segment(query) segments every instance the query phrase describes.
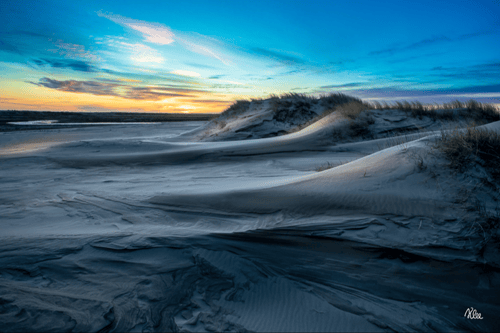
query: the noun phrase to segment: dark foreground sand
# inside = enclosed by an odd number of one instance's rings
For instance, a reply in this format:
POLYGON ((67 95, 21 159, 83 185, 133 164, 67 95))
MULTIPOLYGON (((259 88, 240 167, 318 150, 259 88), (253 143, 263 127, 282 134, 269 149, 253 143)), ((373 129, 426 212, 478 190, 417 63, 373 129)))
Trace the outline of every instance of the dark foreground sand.
MULTIPOLYGON (((500 273, 497 244, 482 245, 481 235, 471 232, 472 216, 454 202, 462 181, 444 168, 439 157, 427 153, 436 133, 417 136, 404 145, 389 145, 394 138, 333 144, 325 139, 335 122, 324 121, 292 135, 264 139, 200 143, 193 140, 203 122, 187 122, 60 128, 0 133, 0 331, 90 331, 95 332, 190 331, 497 331, 500 327, 500 273), (326 162, 353 161, 319 173, 313 170, 326 162), (470 306, 482 314, 483 320, 466 319, 463 314, 470 306), (423 156, 428 169, 417 169, 413 156, 423 156)), ((385 124, 397 124, 402 119, 388 118, 385 124)), ((499 131, 499 122, 489 126, 499 131)))

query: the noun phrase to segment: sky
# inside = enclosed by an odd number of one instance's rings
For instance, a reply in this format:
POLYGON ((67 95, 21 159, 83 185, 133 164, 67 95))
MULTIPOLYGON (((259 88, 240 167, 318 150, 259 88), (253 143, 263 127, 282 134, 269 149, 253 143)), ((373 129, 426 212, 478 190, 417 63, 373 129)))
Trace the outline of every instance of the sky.
POLYGON ((317 96, 334 92, 340 92, 370 101, 390 102, 404 100, 434 103, 473 99, 492 104, 500 104, 500 0, 478 1, 376 1, 370 0, 352 1, 244 0, 232 1, 147 0, 93 1, 35 1, 1 0, 0 9, 0 110, 179 112, 221 112, 237 99, 264 98, 272 94, 301 93, 317 96))

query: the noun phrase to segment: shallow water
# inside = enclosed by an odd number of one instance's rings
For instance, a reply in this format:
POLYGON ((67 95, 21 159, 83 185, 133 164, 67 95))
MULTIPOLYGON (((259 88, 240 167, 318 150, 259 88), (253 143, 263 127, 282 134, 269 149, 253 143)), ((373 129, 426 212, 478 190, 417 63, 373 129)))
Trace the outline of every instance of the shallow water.
MULTIPOLYGON (((355 197, 336 181, 341 177, 352 184, 363 178, 361 193, 371 193, 381 186, 375 176, 369 178, 353 166, 320 175, 313 170, 327 161, 356 160, 369 154, 363 150, 345 147, 307 149, 270 140, 263 147, 228 143, 197 144, 177 136, 200 126, 200 122, 187 122, 57 129, 0 133, 0 330, 5 331, 287 331, 493 331, 499 328, 499 269, 478 260, 467 250, 467 238, 457 242, 460 231, 459 220, 426 215, 425 204, 414 216, 378 211, 369 205, 379 204, 367 195, 355 197), (482 313, 483 320, 466 319, 463 314, 470 306, 482 313), (331 192, 315 193, 325 184, 331 187, 331 192), (329 201, 346 204, 340 208, 329 201)), ((402 171, 398 179, 417 177, 402 171)))
POLYGON ((60 123, 56 120, 38 120, 36 121, 29 121, 13 122, 9 122, 6 124, 16 125, 37 126, 41 125, 54 126, 92 126, 113 125, 130 125, 153 124, 158 124, 158 122, 92 122, 70 123, 60 123))

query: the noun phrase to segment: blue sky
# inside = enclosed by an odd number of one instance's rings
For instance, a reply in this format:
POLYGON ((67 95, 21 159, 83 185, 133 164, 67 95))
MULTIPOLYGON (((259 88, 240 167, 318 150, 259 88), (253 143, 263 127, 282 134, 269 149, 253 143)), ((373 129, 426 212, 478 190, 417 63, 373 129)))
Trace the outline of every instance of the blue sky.
POLYGON ((258 97, 289 92, 296 92, 316 95, 339 91, 368 100, 391 101, 407 99, 427 103, 474 99, 484 102, 500 104, 500 1, 249 1, 3 1, 0 5, 0 91, 0 109, 105 111, 220 112, 236 99, 258 97))

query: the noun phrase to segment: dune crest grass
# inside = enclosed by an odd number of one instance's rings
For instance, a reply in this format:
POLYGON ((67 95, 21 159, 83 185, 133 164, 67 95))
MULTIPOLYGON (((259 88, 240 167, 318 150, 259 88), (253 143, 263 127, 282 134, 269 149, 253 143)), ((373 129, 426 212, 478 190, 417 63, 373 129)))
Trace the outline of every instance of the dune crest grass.
POLYGON ((434 120, 442 120, 447 121, 458 120, 460 117, 484 123, 496 121, 500 120, 500 113, 498 109, 491 104, 481 103, 471 99, 466 102, 461 102, 457 100, 448 103, 438 104, 430 104, 424 105, 418 101, 407 101, 397 102, 390 104, 386 103, 374 102, 368 103, 372 109, 379 110, 400 110, 404 112, 410 117, 422 119, 424 117, 428 117, 434 120))
POLYGON ((474 166, 477 162, 492 174, 496 180, 500 180, 500 134, 494 131, 477 127, 473 124, 464 129, 457 128, 451 131, 442 131, 440 139, 435 146, 444 153, 445 157, 449 160, 451 168, 460 172, 463 172, 474 166))
POLYGON ((357 118, 362 112, 368 109, 367 105, 361 102, 357 101, 353 101, 348 103, 340 105, 341 106, 337 107, 337 111, 343 116, 351 120, 353 120, 357 118))
POLYGON ((355 101, 362 103, 360 99, 341 93, 333 93, 325 95, 320 95, 319 97, 309 96, 305 94, 297 93, 287 93, 279 95, 271 94, 269 97, 264 99, 260 98, 245 99, 237 100, 218 116, 221 117, 234 117, 248 110, 251 104, 251 103, 260 104, 267 100, 269 101, 270 105, 276 113, 281 109, 291 107, 296 104, 299 104, 299 109, 309 109, 311 105, 320 103, 324 108, 334 108, 335 106, 355 101))
POLYGON ((234 117, 248 110, 249 107, 251 102, 247 100, 237 100, 227 109, 220 114, 218 118, 224 117, 225 118, 234 117))
POLYGON ((499 200, 500 178, 500 133, 483 128, 478 128, 473 124, 464 129, 456 129, 452 131, 442 131, 440 139, 436 142, 435 147, 444 154, 449 163, 449 167, 459 173, 467 173, 474 170, 477 166, 481 166, 489 174, 478 176, 481 182, 476 184, 471 188, 464 186, 461 190, 461 198, 457 201, 463 204, 467 211, 477 213, 477 217, 471 220, 470 234, 483 234, 483 248, 489 240, 494 239, 497 244, 500 239, 500 234, 496 231, 500 226, 500 210, 498 204, 495 210, 487 209, 483 199, 479 199, 479 189, 485 186, 491 189, 494 202, 499 200))

